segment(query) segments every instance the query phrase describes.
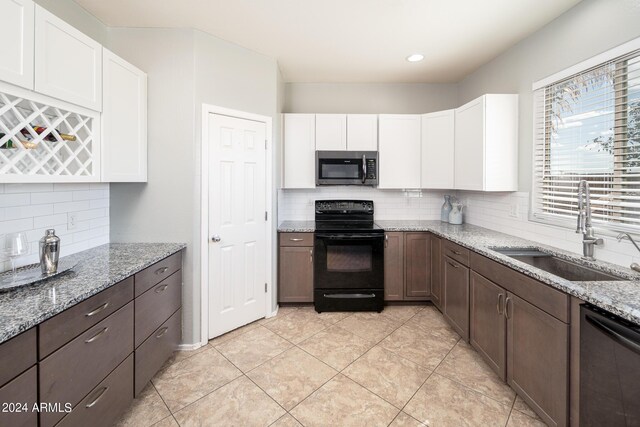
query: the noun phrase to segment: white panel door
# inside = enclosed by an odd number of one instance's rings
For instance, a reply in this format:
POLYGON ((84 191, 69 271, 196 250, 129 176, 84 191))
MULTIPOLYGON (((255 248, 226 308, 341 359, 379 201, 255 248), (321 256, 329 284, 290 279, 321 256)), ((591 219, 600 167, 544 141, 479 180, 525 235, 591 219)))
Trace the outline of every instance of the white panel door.
POLYGON ((283 168, 283 188, 315 188, 315 114, 283 114, 283 139, 284 143, 283 168))
POLYGON ((415 189, 420 188, 421 172, 421 115, 379 115, 379 188, 392 189, 415 189))
POLYGON ((421 180, 422 188, 433 189, 454 189, 454 120, 455 114, 454 110, 446 110, 423 115, 421 132, 422 138, 422 171, 421 180))
POLYGON ((265 217, 266 205, 266 152, 265 147, 266 127, 264 123, 214 114, 208 116, 209 126, 209 243, 209 338, 214 337, 264 317, 266 304, 265 284, 267 280, 266 258, 267 254, 266 242, 267 230, 265 217))
POLYGON ((377 151, 378 147, 378 116, 375 114, 349 114, 347 117, 347 151, 377 151))
POLYGON ((32 0, 0 0, 0 80, 8 82, 32 90, 34 86, 33 76, 34 60, 34 4, 32 0))
POLYGON ((484 108, 484 98, 481 97, 455 110, 455 177, 454 179, 455 189, 466 190, 484 190, 484 185, 485 134, 484 117, 485 113, 484 108))
POLYGON ((44 94, 97 111, 102 111, 102 46, 97 42, 41 7, 36 4, 35 21, 35 90, 44 94))
POLYGON ((347 149, 346 115, 342 114, 316 114, 316 119, 315 130, 316 140, 315 142, 316 150, 327 150, 334 151, 347 149))
POLYGON ((103 49, 103 90, 102 135, 102 182, 147 182, 147 74, 108 50, 103 49))

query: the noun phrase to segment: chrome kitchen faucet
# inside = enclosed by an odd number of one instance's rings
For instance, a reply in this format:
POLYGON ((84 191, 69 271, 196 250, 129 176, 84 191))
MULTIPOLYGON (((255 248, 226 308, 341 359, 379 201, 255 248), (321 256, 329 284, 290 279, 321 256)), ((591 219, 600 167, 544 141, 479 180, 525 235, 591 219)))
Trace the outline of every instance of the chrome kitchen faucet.
POLYGON ((604 244, 603 239, 595 237, 594 232, 592 227, 590 193, 589 183, 585 180, 581 180, 578 189, 578 212, 576 233, 583 233, 583 258, 590 260, 594 260, 594 246, 604 244))

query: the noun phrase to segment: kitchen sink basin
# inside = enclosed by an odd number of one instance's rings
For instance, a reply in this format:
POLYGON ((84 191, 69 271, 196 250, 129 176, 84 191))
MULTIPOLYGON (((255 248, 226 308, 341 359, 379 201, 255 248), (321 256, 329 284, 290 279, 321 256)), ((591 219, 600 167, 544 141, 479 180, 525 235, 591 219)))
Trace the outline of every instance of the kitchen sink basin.
POLYGON ((569 261, 537 249, 525 248, 491 248, 495 251, 542 270, 570 281, 618 281, 626 279, 569 261))

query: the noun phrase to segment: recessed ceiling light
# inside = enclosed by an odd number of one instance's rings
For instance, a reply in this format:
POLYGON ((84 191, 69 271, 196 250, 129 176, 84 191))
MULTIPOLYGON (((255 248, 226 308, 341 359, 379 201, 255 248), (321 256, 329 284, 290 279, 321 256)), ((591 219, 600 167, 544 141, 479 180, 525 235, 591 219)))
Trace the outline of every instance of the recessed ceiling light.
POLYGON ((420 54, 412 54, 406 58, 407 61, 412 62, 418 62, 423 60, 424 59, 424 55, 420 54))

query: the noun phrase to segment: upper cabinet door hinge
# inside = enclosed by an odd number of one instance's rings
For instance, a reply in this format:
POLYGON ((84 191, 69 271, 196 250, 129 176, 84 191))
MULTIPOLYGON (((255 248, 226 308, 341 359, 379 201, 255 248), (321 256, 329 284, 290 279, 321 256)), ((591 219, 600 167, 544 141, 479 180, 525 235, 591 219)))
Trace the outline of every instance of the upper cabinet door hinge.
POLYGON ((265 138, 265 150, 267 150, 267 141, 265 138))
POLYGON ((266 294, 267 292, 267 283, 265 283, 264 290, 266 294))
POLYGON ((269 212, 265 211, 265 221, 267 221, 268 217, 268 213, 269 212))

